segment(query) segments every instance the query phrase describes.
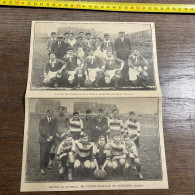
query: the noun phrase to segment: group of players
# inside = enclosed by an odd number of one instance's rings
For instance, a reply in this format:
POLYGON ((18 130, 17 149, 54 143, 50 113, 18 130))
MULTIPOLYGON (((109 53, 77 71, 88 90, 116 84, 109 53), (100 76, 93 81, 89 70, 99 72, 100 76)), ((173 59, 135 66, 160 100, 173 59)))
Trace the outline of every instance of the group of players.
POLYGON ((117 88, 131 86, 138 87, 136 86, 146 87, 148 84, 148 76, 147 71, 149 62, 143 57, 137 47, 133 48, 129 39, 125 37, 125 32, 119 32, 119 37, 114 41, 107 32, 105 33, 103 38, 97 37, 94 38, 90 32, 84 33, 80 31, 75 39, 74 33, 67 33, 57 36, 55 32, 51 32, 51 38, 47 42, 47 49, 49 57, 44 72, 44 82, 46 86, 55 87, 65 87, 70 88, 91 87, 95 88, 104 87, 112 87, 117 88))
POLYGON ((79 170, 85 170, 85 173, 90 173, 92 170, 97 179, 104 179, 105 175, 113 170, 119 170, 123 172, 123 176, 129 175, 130 168, 136 169, 139 179, 143 179, 140 162, 138 155, 137 148, 139 148, 140 124, 136 119, 136 116, 134 112, 130 112, 128 120, 124 121, 120 119, 118 110, 114 109, 111 115, 108 108, 103 109, 99 109, 96 115, 92 116, 90 109, 86 110, 86 114, 84 118, 79 117, 79 112, 73 112, 73 118, 69 118, 65 113, 65 108, 61 105, 58 109, 59 113, 55 118, 53 115, 53 110, 49 109, 47 112, 47 116, 41 119, 39 125, 40 141, 40 166, 42 174, 46 174, 46 168, 52 168, 54 163, 55 157, 59 162, 59 173, 62 174, 66 173, 68 175, 67 179, 71 181, 73 178, 73 171, 76 175, 79 170))

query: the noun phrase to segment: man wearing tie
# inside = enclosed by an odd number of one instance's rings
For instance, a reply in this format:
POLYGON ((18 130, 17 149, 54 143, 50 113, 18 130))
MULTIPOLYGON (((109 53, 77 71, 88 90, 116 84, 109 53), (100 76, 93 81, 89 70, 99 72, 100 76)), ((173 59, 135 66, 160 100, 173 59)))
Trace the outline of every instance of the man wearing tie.
MULTIPOLYGON (((50 155, 51 148, 53 143, 56 132, 56 122, 54 118, 53 117, 53 110, 49 109, 48 111, 47 109, 47 116, 41 119, 39 125, 39 129, 40 137, 39 135, 40 151, 40 166, 41 172, 42 174, 46 174, 46 168, 47 168, 49 163, 49 159, 53 157, 50 155)), ((51 160, 53 160, 52 158, 51 160)))
POLYGON ((57 36, 57 40, 52 46, 51 51, 55 54, 57 59, 59 59, 63 60, 63 57, 66 55, 68 46, 69 46, 69 44, 64 42, 63 39, 65 37, 61 36, 57 36))
POLYGON ((124 61, 125 63, 122 71, 123 77, 127 82, 128 80, 128 58, 131 52, 131 43, 129 39, 125 38, 125 32, 119 32, 119 39, 118 37, 115 41, 115 45, 116 57, 124 61))

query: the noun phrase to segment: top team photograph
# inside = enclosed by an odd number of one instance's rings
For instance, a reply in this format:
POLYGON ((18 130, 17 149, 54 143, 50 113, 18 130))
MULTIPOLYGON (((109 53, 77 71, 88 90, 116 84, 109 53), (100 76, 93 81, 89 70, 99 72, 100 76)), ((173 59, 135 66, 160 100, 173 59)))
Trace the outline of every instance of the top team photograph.
POLYGON ((51 23, 35 23, 33 42, 32 64, 31 83, 31 89, 66 90, 118 90, 156 90, 154 61, 153 54, 152 28, 150 24, 134 23, 51 23))

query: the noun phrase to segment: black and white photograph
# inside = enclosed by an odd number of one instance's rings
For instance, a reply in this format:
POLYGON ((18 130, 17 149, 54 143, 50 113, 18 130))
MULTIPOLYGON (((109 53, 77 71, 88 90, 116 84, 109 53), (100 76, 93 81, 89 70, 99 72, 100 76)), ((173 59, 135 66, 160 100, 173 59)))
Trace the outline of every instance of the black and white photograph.
POLYGON ((162 122, 159 98, 130 98, 126 97, 122 98, 115 98, 106 97, 102 98, 80 98, 48 99, 42 98, 30 99, 26 103, 26 115, 24 144, 23 165, 21 191, 43 191, 54 190, 58 191, 77 190, 120 189, 126 189, 167 188, 167 178, 162 127, 162 122))
POLYGON ((116 90, 156 90, 159 82, 157 68, 156 53, 155 32, 153 23, 125 23, 93 22, 57 22, 37 21, 32 23, 30 63, 29 74, 29 89, 32 90, 116 90))

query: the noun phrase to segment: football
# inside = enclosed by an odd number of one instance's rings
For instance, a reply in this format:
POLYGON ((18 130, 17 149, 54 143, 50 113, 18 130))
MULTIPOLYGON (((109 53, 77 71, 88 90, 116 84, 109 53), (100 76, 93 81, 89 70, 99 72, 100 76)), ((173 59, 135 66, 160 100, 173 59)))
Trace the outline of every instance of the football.
POLYGON ((101 169, 98 169, 98 170, 94 172, 94 175, 96 179, 101 180, 105 179, 106 176, 106 172, 101 169))
POLYGON ((92 86, 92 82, 89 78, 88 80, 85 80, 84 85, 84 86, 88 88, 92 86))

